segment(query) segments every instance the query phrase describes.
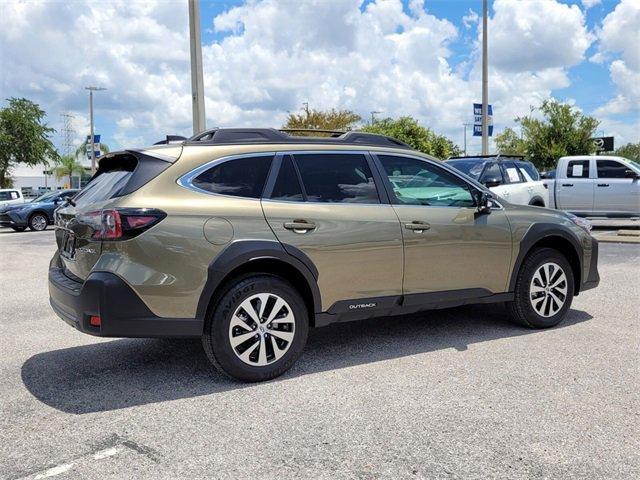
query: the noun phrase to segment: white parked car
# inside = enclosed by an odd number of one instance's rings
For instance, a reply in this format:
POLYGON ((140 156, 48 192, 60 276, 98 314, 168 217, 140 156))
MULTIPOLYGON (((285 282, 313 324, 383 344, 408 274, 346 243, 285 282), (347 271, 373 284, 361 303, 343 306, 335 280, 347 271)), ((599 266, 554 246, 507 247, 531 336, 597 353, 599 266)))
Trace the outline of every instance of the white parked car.
POLYGON ((25 200, 20 190, 16 189, 0 189, 0 207, 17 204, 24 203, 25 200))
POLYGON ((555 180, 545 180, 550 194, 550 206, 582 216, 620 216, 631 217, 640 216, 640 165, 622 157, 614 156, 567 156, 559 159, 555 173, 555 180))
POLYGON ((499 196, 511 203, 544 207, 550 206, 547 188, 541 180, 538 171, 532 163, 524 160, 519 156, 497 155, 489 155, 487 156, 455 157, 448 159, 446 163, 485 185, 499 196))

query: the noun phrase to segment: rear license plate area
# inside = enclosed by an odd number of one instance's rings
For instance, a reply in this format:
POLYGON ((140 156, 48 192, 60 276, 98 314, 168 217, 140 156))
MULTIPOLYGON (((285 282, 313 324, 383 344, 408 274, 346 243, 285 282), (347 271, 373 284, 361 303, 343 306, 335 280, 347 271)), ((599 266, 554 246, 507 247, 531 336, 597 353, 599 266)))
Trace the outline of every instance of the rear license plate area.
POLYGON ((75 234, 68 231, 63 232, 62 242, 61 255, 68 259, 73 259, 75 255, 75 245, 76 241, 75 234))

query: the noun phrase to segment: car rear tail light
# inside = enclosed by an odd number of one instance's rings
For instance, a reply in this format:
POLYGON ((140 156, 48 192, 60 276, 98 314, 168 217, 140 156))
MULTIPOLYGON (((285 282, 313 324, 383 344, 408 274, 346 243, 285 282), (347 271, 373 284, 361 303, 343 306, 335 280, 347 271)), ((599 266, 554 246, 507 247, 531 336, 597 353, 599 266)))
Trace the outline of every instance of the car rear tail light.
POLYGON ((91 218, 100 217, 100 223, 92 225, 94 230, 92 238, 98 240, 125 240, 136 236, 152 227, 166 217, 166 214, 160 210, 155 209, 135 208, 125 208, 121 209, 106 209, 99 212, 91 212, 85 216, 91 218))
POLYGON ((101 317, 99 316, 90 316, 89 320, 89 324, 94 327, 100 327, 101 325, 101 317))

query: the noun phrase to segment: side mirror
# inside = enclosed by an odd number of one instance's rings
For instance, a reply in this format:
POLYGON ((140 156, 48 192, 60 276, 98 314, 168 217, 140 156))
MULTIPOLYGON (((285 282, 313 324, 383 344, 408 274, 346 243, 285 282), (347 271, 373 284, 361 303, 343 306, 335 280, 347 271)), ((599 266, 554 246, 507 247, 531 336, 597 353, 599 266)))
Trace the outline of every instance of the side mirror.
POLYGON ((625 172, 625 177, 628 178, 636 179, 640 178, 640 174, 630 169, 626 169, 625 172))
POLYGON ((502 179, 501 179, 497 177, 491 177, 484 180, 484 185, 488 187, 488 188, 498 186, 502 184, 502 179))
POLYGON ((480 192, 477 196, 477 212, 481 214, 490 214, 493 206, 492 196, 485 192, 480 192))

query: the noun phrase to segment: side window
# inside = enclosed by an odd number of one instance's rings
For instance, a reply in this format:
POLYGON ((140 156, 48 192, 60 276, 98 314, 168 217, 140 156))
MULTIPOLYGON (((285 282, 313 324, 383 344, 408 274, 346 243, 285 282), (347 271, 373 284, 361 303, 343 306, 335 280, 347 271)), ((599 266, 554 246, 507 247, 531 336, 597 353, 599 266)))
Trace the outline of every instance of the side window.
POLYGON ((295 154, 295 161, 298 167, 307 197, 310 202, 350 203, 380 203, 376 187, 365 156, 358 154, 340 154, 329 153, 325 154, 295 154))
POLYGON ((589 178, 589 160, 572 160, 568 162, 567 173, 567 178, 589 178))
POLYGON ((522 183, 524 180, 521 175, 518 169, 513 161, 505 161, 501 163, 504 170, 504 175, 507 183, 511 184, 522 183))
POLYGON ((391 184, 398 203, 435 206, 474 207, 475 203, 468 184, 464 181, 446 170, 419 159, 413 158, 388 155, 377 155, 391 184))
POLYGON ((610 160, 597 160, 597 170, 598 178, 626 178, 626 171, 630 168, 623 164, 616 161, 610 160))
POLYGON ((485 184, 489 182, 493 183, 497 182, 504 183, 504 179, 503 178, 501 169, 499 165, 495 162, 490 164, 486 167, 482 176, 479 180, 479 182, 485 184))
POLYGON ((283 159, 271 196, 271 199, 284 201, 302 201, 304 200, 302 191, 296 171, 294 167, 292 159, 290 155, 286 155, 283 159))
POLYGON ((229 160, 214 166, 197 176, 192 182, 194 186, 212 193, 251 198, 260 198, 273 156, 255 156, 229 160))
POLYGON ((539 173, 533 164, 529 162, 516 162, 516 164, 519 168, 522 175, 526 181, 537 181, 541 179, 539 173))

